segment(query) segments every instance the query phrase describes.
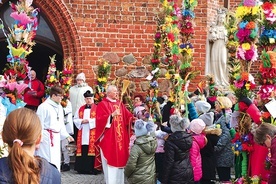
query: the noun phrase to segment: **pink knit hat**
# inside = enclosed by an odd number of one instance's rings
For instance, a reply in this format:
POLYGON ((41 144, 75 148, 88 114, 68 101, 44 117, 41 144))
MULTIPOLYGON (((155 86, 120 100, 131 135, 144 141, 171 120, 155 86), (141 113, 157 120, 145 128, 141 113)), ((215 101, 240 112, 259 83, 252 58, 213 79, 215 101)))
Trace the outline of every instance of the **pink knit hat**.
POLYGON ((205 129, 206 125, 202 119, 195 119, 191 121, 190 124, 190 129, 193 133, 198 134, 203 133, 201 132, 205 129))

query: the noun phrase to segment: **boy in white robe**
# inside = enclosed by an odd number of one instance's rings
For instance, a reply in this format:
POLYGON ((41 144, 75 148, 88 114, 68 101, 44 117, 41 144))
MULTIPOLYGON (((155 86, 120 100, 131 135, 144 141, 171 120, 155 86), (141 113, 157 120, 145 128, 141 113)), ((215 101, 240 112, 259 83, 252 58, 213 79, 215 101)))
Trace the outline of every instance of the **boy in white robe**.
POLYGON ((63 89, 57 86, 53 86, 50 91, 50 97, 46 99, 43 103, 39 105, 36 113, 39 117, 42 125, 42 140, 39 148, 36 152, 36 155, 40 156, 44 158, 51 163, 55 165, 58 169, 60 171, 61 158, 61 154, 60 145, 61 140, 66 139, 70 142, 74 141, 73 137, 69 135, 65 128, 64 121, 64 116, 63 109, 60 103, 63 97, 63 89))

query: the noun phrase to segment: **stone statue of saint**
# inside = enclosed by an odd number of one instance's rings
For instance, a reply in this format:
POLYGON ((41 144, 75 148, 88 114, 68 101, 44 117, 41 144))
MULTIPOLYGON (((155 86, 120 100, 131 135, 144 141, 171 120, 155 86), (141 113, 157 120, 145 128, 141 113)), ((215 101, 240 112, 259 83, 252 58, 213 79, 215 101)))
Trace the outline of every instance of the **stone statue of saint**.
POLYGON ((224 24, 226 17, 226 10, 224 9, 219 9, 218 12, 217 19, 217 23, 211 26, 209 30, 208 35, 206 47, 206 60, 205 75, 213 75, 216 86, 227 87, 229 86, 229 79, 228 77, 229 73, 227 67, 227 50, 226 46, 227 40, 227 31, 224 25, 224 24))

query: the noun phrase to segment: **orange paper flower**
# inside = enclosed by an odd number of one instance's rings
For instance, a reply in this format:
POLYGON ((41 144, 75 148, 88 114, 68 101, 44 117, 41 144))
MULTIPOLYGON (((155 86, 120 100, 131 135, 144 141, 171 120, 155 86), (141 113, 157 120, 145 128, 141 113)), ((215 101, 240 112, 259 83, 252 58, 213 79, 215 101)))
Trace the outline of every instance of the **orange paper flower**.
POLYGON ((241 76, 241 80, 247 81, 249 78, 249 73, 245 72, 242 72, 241 76))
POLYGON ((246 29, 255 29, 256 25, 255 26, 255 22, 251 21, 246 25, 246 29))

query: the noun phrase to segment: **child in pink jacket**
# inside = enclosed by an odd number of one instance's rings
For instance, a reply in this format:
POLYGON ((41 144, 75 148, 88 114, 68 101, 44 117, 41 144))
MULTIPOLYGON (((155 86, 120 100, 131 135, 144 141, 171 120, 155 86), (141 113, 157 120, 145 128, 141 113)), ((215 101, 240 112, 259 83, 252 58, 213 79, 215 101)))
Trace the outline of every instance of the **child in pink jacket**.
POLYGON ((206 125, 203 120, 199 119, 195 119, 191 121, 190 126, 190 132, 191 132, 193 137, 193 141, 192 146, 190 150, 190 159, 193 169, 194 174, 194 178, 195 184, 201 183, 200 182, 200 180, 202 176, 202 164, 200 150, 205 146, 207 142, 207 138, 202 133, 203 130, 205 129, 206 125))

